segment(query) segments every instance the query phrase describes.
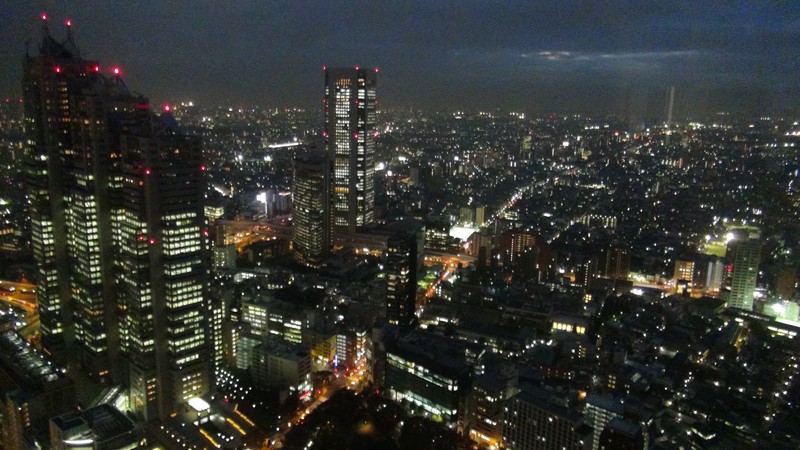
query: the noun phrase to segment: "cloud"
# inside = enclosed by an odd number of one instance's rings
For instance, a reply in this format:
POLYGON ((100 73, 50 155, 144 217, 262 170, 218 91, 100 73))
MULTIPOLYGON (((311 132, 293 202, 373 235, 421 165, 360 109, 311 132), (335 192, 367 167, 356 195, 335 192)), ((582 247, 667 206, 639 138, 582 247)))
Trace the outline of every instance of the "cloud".
POLYGON ((690 58, 702 56, 705 52, 698 50, 649 51, 631 52, 598 52, 594 53, 590 52, 579 52, 548 50, 543 50, 534 52, 523 52, 519 53, 519 57, 525 59, 538 59, 544 61, 560 61, 564 62, 579 61, 592 62, 606 60, 631 61, 651 61, 675 59, 690 58))

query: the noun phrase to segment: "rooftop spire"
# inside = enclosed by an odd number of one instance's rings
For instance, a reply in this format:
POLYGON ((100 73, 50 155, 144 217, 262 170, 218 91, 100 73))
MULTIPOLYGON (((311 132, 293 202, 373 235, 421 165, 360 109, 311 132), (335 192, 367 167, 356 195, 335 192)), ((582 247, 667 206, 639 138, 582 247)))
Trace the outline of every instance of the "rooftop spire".
POLYGON ((68 30, 67 35, 67 39, 62 43, 55 40, 51 35, 49 31, 48 16, 46 13, 41 13, 40 18, 42 22, 42 26, 41 30, 42 36, 42 40, 40 50, 40 55, 58 58, 71 58, 79 56, 78 48, 73 41, 71 26, 71 20, 66 21, 68 30))
POLYGON ((72 24, 73 26, 72 19, 66 19, 65 24, 67 32, 67 37, 64 43, 64 47, 74 55, 76 56, 80 56, 80 52, 74 40, 74 36, 72 24))
POLYGON ((42 29, 42 37, 43 41, 48 40, 46 39, 50 38, 48 23, 48 18, 47 14, 43 12, 40 15, 42 26, 41 31, 42 29))

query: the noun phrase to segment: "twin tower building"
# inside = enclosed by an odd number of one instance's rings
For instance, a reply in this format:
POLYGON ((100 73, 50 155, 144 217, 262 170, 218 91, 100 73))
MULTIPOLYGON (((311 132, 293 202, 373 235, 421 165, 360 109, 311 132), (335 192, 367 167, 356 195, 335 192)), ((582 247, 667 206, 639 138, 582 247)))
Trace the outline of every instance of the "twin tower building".
POLYGON ((297 154, 294 163, 293 209, 293 251, 298 261, 311 267, 322 267, 336 238, 341 241, 356 234, 357 230, 374 221, 375 197, 374 174, 375 169, 376 105, 376 81, 378 69, 349 68, 325 69, 325 89, 324 108, 325 112, 324 151, 310 151, 297 154))
POLYGON ((146 98, 128 92, 119 69, 81 58, 69 29, 66 41, 56 41, 49 33, 45 19, 41 46, 37 55, 25 55, 23 80, 26 136, 25 170, 34 257, 38 268, 37 287, 42 349, 70 370, 86 372, 93 377, 130 387, 130 407, 145 420, 168 417, 184 401, 207 392, 211 382, 208 283, 207 230, 203 206, 205 191, 201 142, 183 134, 169 114, 155 115, 146 98))
MULTIPOLYGON (((69 30, 64 42, 51 37, 45 19, 38 55, 25 55, 23 79, 26 139, 25 171, 34 255, 38 270, 37 298, 39 306, 42 349, 67 368, 129 387, 131 409, 144 420, 167 418, 189 399, 209 393, 213 379, 211 323, 212 308, 207 289, 210 276, 208 229, 204 213, 205 180, 201 141, 183 134, 169 112, 155 114, 146 98, 128 91, 118 69, 82 58, 69 30)), ((320 265, 330 249, 333 233, 354 233, 358 227, 373 221, 374 187, 375 70, 351 69, 325 69, 326 155, 297 158, 296 203, 294 244, 299 258, 311 266, 320 265)))

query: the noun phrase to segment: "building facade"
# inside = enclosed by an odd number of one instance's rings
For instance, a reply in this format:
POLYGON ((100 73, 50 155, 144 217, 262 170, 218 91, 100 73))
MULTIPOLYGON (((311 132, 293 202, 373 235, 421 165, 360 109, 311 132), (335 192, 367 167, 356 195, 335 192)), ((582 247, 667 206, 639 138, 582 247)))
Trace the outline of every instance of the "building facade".
POLYGON ((757 238, 746 237, 730 242, 726 254, 729 277, 728 282, 729 292, 724 292, 727 296, 726 300, 729 307, 753 311, 753 295, 755 290, 760 259, 760 243, 757 238))
POLYGON ((293 253, 299 262, 310 267, 318 268, 322 266, 329 254, 331 246, 330 181, 331 174, 330 161, 325 154, 313 153, 297 154, 294 160, 293 197, 293 220, 292 237, 293 253))
POLYGON ((126 312, 122 328, 123 348, 127 356, 132 409, 147 419, 168 417, 183 401, 207 393, 210 383, 211 336, 208 297, 207 243, 203 205, 205 182, 200 141, 184 136, 166 120, 152 116, 138 129, 129 129, 122 141, 123 188, 120 259, 122 268, 120 307, 126 312))
POLYGON ((34 256, 38 271, 37 299, 39 306, 43 347, 62 364, 74 354, 64 351, 68 348, 77 350, 83 366, 93 377, 103 378, 113 375, 116 382, 122 378, 118 355, 118 326, 115 308, 115 276, 114 257, 116 221, 118 217, 120 185, 116 126, 144 100, 130 94, 117 76, 105 76, 96 62, 81 58, 69 32, 66 41, 60 42, 51 36, 44 20, 42 42, 38 54, 25 58, 23 76, 26 137, 26 179, 34 256))
POLYGON ((580 414, 561 406, 544 401, 524 391, 507 400, 505 407, 503 429, 503 446, 508 449, 562 449, 587 450, 591 448, 592 429, 583 424, 583 418, 580 414))
POLYGON ((200 140, 184 136, 170 114, 155 115, 144 97, 129 93, 116 67, 105 76, 99 64, 81 58, 70 34, 62 43, 51 37, 45 22, 39 55, 26 57, 24 75, 27 145, 27 175, 33 246, 39 272, 37 289, 44 350, 69 360, 68 370, 81 370, 98 379, 108 378, 130 387, 132 409, 147 420, 168 417, 182 401, 207 392, 210 382, 209 306, 207 302, 207 232, 203 207, 205 180, 200 140), (72 355, 80 355, 80 367, 74 363, 72 355))
POLYGON ((386 281, 387 285, 386 298, 386 315, 388 323, 395 325, 407 326, 414 323, 416 308, 417 272, 417 245, 414 235, 398 232, 390 237, 387 242, 386 271, 386 281))
POLYGON ((325 68, 325 136, 329 155, 333 164, 333 175, 331 185, 331 213, 334 234, 342 235, 354 235, 357 229, 374 221, 374 177, 375 155, 374 139, 376 134, 376 86, 377 70, 357 68, 325 68))

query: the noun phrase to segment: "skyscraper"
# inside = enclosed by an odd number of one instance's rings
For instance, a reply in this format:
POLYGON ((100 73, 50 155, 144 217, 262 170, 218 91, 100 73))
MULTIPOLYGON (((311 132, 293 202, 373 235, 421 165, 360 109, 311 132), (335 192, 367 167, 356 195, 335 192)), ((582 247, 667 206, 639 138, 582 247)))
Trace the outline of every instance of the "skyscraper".
POLYGON ((113 124, 144 100, 130 94, 113 69, 111 78, 103 75, 98 64, 81 58, 69 30, 65 42, 58 42, 50 34, 44 19, 42 43, 38 55, 25 57, 23 81, 27 136, 26 173, 34 255, 38 268, 38 298, 43 348, 63 361, 68 356, 63 350, 67 344, 75 343, 84 367, 95 377, 121 374, 116 354, 119 349, 115 305, 114 239, 116 227, 112 224, 118 211, 114 203, 119 194, 118 152, 112 130, 113 124))
POLYGON ((64 43, 51 38, 45 23, 40 55, 26 58, 24 77, 27 136, 27 173, 34 252, 38 268, 38 292, 43 347, 51 353, 69 357, 74 349, 80 352, 83 369, 99 379, 111 375, 115 382, 130 384, 132 409, 146 419, 166 418, 182 400, 206 393, 209 385, 208 316, 203 204, 204 180, 200 141, 183 136, 171 116, 156 117, 145 98, 130 94, 115 67, 109 76, 102 75, 99 64, 81 59, 70 34, 64 43))
POLYGON ((414 235, 402 232, 398 232, 388 238, 387 245, 386 274, 387 289, 386 302, 386 316, 389 323, 394 325, 407 326, 411 324, 415 318, 417 277, 417 245, 414 235))
POLYGON ((201 146, 199 140, 181 135, 168 116, 165 120, 151 115, 150 120, 125 134, 122 141, 122 164, 124 176, 120 258, 123 266, 120 303, 126 314, 123 328, 129 365, 130 396, 132 408, 146 419, 167 417, 179 403, 207 392, 210 382, 210 342, 206 274, 203 202, 204 183, 201 146))
POLYGON ((751 236, 744 236, 743 238, 734 240, 729 243, 726 253, 729 277, 728 282, 730 293, 726 292, 728 306, 749 311, 753 311, 753 296, 755 289, 760 258, 760 243, 757 237, 751 236))
POLYGON ((293 197, 293 218, 292 239, 295 258, 300 262, 308 266, 317 268, 321 267, 328 255, 331 245, 330 192, 330 161, 325 154, 308 152, 299 154, 294 158, 293 197))
POLYGON ((374 163, 375 152, 374 143, 376 120, 375 110, 376 104, 376 79, 377 69, 371 70, 357 68, 349 68, 325 69, 325 134, 328 152, 333 164, 333 177, 331 185, 331 214, 334 233, 341 235, 353 235, 358 228, 370 223, 374 220, 374 163))

